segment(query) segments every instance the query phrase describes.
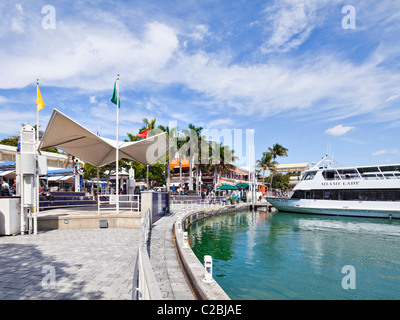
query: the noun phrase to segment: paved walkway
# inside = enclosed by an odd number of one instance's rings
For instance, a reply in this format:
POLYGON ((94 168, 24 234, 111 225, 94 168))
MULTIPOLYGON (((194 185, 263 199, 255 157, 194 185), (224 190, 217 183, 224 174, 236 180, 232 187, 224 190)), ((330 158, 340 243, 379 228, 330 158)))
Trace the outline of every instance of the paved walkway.
POLYGON ((139 230, 133 229, 112 229, 84 229, 40 231, 37 236, 33 235, 0 236, 0 300, 33 299, 71 300, 84 299, 96 300, 101 299, 132 299, 133 276, 138 243, 139 230))
MULTIPOLYGON (((87 299, 94 300, 105 299, 132 300, 133 280, 139 236, 139 229, 133 229, 108 228, 109 229, 70 229, 41 231, 36 235, 0 236, 0 300, 34 299, 39 300, 76 300, 87 299)), ((172 227, 176 218, 172 212, 154 223, 150 238, 149 249, 150 259, 163 299, 170 300, 195 300, 182 272, 176 254, 172 234, 172 227)))
POLYGON ((189 287, 183 274, 177 258, 172 235, 172 228, 176 218, 175 213, 170 213, 154 223, 150 239, 150 259, 157 282, 161 292, 162 298, 166 300, 193 300, 195 299, 189 287))
MULTIPOLYGON (((131 300, 132 296, 133 280, 139 236, 139 229, 134 229, 109 228, 107 229, 70 229, 41 231, 36 235, 0 236, 0 300, 34 299, 39 300, 77 300, 86 299, 95 300, 106 299, 131 300)), ((148 249, 153 270, 163 298, 167 300, 191 300, 195 299, 187 283, 177 259, 172 233, 172 227, 176 218, 172 212, 155 222, 151 231, 148 249)))

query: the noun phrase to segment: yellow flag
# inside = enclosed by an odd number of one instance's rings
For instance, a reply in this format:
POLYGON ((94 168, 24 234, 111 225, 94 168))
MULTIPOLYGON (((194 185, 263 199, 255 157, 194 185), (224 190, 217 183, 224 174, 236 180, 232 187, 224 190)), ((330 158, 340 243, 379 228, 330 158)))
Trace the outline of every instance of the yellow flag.
POLYGON ((45 105, 42 98, 39 88, 39 86, 37 86, 37 98, 36 102, 37 106, 37 111, 38 111, 45 108, 45 105))

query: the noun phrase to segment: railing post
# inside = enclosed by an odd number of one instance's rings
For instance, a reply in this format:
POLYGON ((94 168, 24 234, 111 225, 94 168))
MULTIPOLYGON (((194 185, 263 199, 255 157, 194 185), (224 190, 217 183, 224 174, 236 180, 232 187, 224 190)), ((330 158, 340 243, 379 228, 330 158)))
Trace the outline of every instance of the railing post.
POLYGON ((182 232, 182 225, 180 216, 178 216, 178 221, 177 219, 176 226, 177 230, 175 231, 182 232))
POLYGON ((205 272, 203 281, 207 283, 211 283, 215 281, 214 280, 212 274, 212 256, 208 255, 205 255, 204 258, 204 268, 205 272))
POLYGON ((188 239, 188 232, 183 232, 183 247, 185 248, 189 248, 188 239))

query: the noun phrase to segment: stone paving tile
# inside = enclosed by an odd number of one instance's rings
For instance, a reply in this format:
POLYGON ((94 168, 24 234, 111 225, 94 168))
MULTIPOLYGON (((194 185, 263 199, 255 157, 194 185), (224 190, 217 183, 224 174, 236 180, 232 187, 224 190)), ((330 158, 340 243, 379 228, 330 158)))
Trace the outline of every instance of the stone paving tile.
POLYGON ((7 300, 31 299, 36 300, 49 300, 110 299, 132 299, 133 276, 138 242, 139 229, 77 229, 75 230, 55 230, 39 232, 37 236, 33 235, 4 236, 0 238, 0 300, 7 300), (51 278, 51 270, 53 270, 55 287, 49 286, 51 278))
MULTIPOLYGON (((138 229, 113 229, 85 229, 41 231, 37 236, 31 235, 21 235, 10 237, 0 237, 0 300, 99 300, 132 299, 133 283, 133 276, 136 260, 139 233, 138 229), (55 286, 49 286, 51 278, 49 274, 54 271, 55 286)), ((150 238, 150 258, 156 279, 159 285, 163 300, 195 300, 182 272, 176 256, 172 235, 172 227, 175 215, 171 214, 160 219, 154 224, 150 238)))
POLYGON ((150 236, 150 260, 152 265, 156 280, 160 288, 162 298, 166 300, 193 300, 195 299, 189 287, 183 274, 176 255, 172 234, 172 227, 175 220, 174 213, 172 213, 163 217, 154 224, 150 236))

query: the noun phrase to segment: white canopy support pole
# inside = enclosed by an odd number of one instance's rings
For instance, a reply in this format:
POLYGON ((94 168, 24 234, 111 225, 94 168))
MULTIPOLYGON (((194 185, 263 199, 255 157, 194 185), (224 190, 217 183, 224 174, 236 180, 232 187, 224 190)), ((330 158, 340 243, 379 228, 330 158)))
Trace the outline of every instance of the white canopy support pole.
POLYGON ((149 181, 149 165, 147 165, 147 180, 146 178, 147 182, 147 190, 150 190, 149 181))
POLYGON ((22 171, 21 169, 20 178, 20 189, 21 203, 20 207, 21 213, 21 223, 20 221, 21 226, 20 229, 21 235, 24 235, 25 233, 25 211, 24 202, 23 200, 25 196, 24 193, 24 184, 23 186, 24 180, 22 171))

